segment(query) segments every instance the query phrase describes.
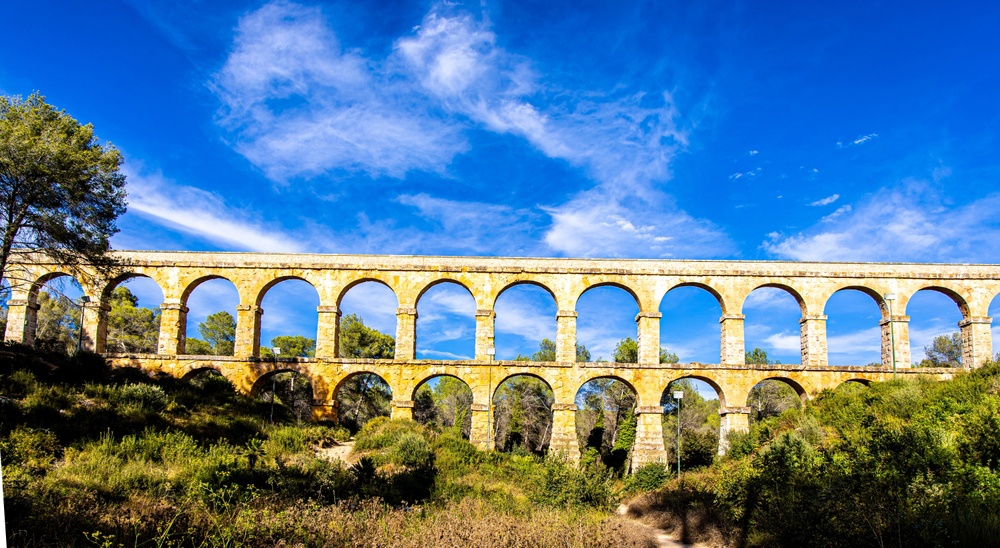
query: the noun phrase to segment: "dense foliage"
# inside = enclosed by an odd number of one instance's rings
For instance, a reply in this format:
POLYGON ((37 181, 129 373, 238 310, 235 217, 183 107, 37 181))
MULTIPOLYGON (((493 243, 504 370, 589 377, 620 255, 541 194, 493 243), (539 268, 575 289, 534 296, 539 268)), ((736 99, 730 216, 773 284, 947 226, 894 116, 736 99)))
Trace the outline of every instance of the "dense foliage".
POLYGON ((100 143, 90 124, 81 124, 66 113, 45 102, 45 98, 36 92, 27 98, 0 96, 0 279, 12 287, 32 282, 7 269, 12 251, 42 251, 65 265, 90 264, 107 274, 115 263, 107 253, 110 248, 109 239, 118 231, 116 220, 126 209, 125 175, 120 170, 124 158, 114 146, 100 143))
POLYGON ((536 546, 650 546, 649 533, 611 513, 622 484, 600 467, 582 470, 563 462, 520 453, 479 452, 453 427, 439 431, 408 420, 369 419, 356 436, 357 462, 351 466, 318 457, 317 451, 347 438, 344 428, 297 423, 293 410, 277 399, 273 425, 268 419, 270 403, 239 395, 222 376, 206 374, 183 381, 168 377, 151 378, 134 369, 110 370, 99 356, 83 352, 72 357, 9 345, 0 347, 0 442, 10 545, 100 545, 214 546, 333 545, 458 546, 481 545, 536 546))
POLYGON ((869 387, 849 383, 834 391, 825 392, 804 408, 794 408, 755 423, 748 433, 731 437, 729 456, 704 472, 691 474, 636 503, 636 512, 659 516, 661 525, 678 527, 691 539, 725 538, 735 546, 992 546, 1000 536, 1000 401, 1000 365, 993 363, 978 370, 957 376, 953 381, 908 380, 874 384, 869 387))

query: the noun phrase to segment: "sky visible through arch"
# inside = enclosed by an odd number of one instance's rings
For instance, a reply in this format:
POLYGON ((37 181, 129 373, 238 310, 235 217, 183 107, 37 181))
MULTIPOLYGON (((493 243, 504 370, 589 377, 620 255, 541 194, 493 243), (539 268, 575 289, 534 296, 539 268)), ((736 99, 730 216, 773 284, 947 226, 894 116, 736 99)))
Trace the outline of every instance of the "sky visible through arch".
MULTIPOLYGON (((999 8, 986 4, 913 7, 903 2, 804 3, 764 5, 742 2, 325 2, 159 2, 136 0, 87 4, 42 1, 7 5, 0 43, 0 93, 26 96, 36 89, 124 151, 129 179, 129 208, 112 243, 118 249, 138 249, 640 258, 997 263, 1000 240, 999 44, 994 30, 999 8)), ((685 361, 718 362, 718 303, 697 288, 680 288, 663 300, 663 344, 685 361)), ((844 292, 828 303, 831 363, 863 364, 878 360, 877 306, 866 295, 844 292)), ((418 354, 429 357, 470 357, 469 309, 460 287, 443 287, 422 304, 418 354)), ((798 362, 798 308, 793 298, 775 289, 761 289, 747 303, 747 341, 786 363, 798 362)), ((497 335, 504 352, 531 354, 542 336, 554 336, 553 306, 544 292, 517 291, 498 303, 497 335)), ((580 337, 595 357, 609 358, 616 338, 635 334, 634 313, 624 292, 597 291, 581 301, 580 337)), ((315 296, 308 287, 280 284, 265 302, 266 324, 263 339, 315 330, 315 296)), ((941 294, 920 294, 909 307, 914 360, 934 336, 957 330, 958 308, 941 294)), ((395 297, 358 285, 351 307, 372 325, 392 333, 395 297)), ((192 319, 231 306, 222 284, 213 282, 195 291, 192 319)), ((159 295, 134 283, 144 305, 156 306, 159 295)))

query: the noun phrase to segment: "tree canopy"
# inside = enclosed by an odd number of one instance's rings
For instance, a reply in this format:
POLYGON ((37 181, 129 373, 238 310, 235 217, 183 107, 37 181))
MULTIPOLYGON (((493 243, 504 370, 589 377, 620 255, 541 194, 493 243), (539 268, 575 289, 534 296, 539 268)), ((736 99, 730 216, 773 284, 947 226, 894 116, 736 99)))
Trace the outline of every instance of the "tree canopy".
POLYGON ((208 316, 205 321, 199 324, 198 329, 201 339, 191 338, 187 339, 186 350, 187 354, 210 355, 233 355, 234 349, 236 325, 235 319, 229 312, 221 311, 208 316))
POLYGON ((924 347, 924 351, 926 356, 918 365, 918 367, 960 367, 962 355, 961 335, 958 331, 950 335, 940 335, 934 338, 931 344, 924 347))
MULTIPOLYGON (((531 355, 531 357, 520 354, 515 358, 515 361, 551 362, 556 362, 556 343, 548 338, 543 338, 539 345, 539 350, 531 355)), ((591 361, 591 354, 585 346, 578 343, 576 345, 576 362, 587 362, 591 361)))
POLYGON ((107 352, 136 353, 156 353, 157 349, 160 321, 160 309, 152 309, 138 306, 138 299, 127 287, 119 286, 113 290, 108 301, 110 308, 108 312, 107 352))
MULTIPOLYGON (((638 363, 638 357, 639 349, 637 340, 628 337, 618 342, 613 355, 613 361, 617 363, 638 363)), ((659 363, 678 363, 679 359, 676 354, 668 352, 662 346, 659 350, 659 363)))
POLYGON ((67 265, 85 262, 106 271, 114 265, 108 254, 110 237, 118 231, 116 220, 126 209, 125 175, 121 173, 122 154, 110 144, 101 145, 90 124, 82 125, 65 112, 46 103, 42 95, 35 93, 26 98, 0 96, 0 232, 0 279, 6 278, 13 286, 22 280, 12 279, 6 268, 13 250, 41 251, 67 265))

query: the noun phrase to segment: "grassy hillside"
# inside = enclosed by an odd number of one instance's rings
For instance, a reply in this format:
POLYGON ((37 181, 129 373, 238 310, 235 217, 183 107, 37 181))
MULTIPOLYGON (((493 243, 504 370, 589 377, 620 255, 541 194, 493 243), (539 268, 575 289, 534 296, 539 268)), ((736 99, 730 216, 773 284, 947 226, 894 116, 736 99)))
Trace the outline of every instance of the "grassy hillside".
POLYGON ((666 528, 677 528, 689 540, 725 541, 736 546, 996 546, 1000 539, 1000 365, 993 363, 948 382, 916 380, 881 383, 867 387, 851 384, 821 395, 805 407, 755 424, 747 434, 731 439, 731 453, 710 468, 686 475, 659 491, 643 495, 632 503, 632 514, 666 528))
POLYGON ((271 425, 269 404, 240 396, 222 377, 205 377, 189 382, 166 377, 153 379, 136 370, 110 370, 98 356, 45 354, 16 346, 0 346, 0 439, 9 543, 15 546, 271 546, 275 545, 352 546, 650 546, 652 540, 643 528, 617 517, 612 511, 625 486, 597 462, 583 470, 531 455, 479 452, 455 430, 436 432, 411 421, 372 420, 356 437, 356 448, 364 456, 352 468, 316 457, 316 449, 345 439, 346 430, 295 422, 291 413, 279 405, 271 425))

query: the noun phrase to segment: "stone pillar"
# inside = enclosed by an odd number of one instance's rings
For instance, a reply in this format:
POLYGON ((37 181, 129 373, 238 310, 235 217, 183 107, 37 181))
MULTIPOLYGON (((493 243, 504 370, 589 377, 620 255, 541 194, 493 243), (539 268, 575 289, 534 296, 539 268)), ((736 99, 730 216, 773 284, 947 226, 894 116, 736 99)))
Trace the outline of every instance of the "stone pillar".
POLYGON ((397 320, 394 358, 398 360, 411 360, 415 359, 417 308, 398 308, 396 312, 397 314, 397 320))
POLYGON ((720 410, 720 430, 718 454, 723 456, 727 453, 729 445, 729 437, 730 433, 739 432, 747 432, 749 429, 749 416, 751 411, 751 407, 728 407, 720 410))
POLYGON ((106 351, 107 326, 107 313, 110 309, 110 305, 94 301, 83 303, 82 310, 82 318, 81 349, 91 352, 96 352, 100 353, 106 351))
POLYGON ((801 364, 808 366, 823 366, 828 365, 828 352, 826 326, 827 315, 811 315, 800 318, 800 332, 801 364))
POLYGON ((884 367, 893 367, 893 340, 895 344, 895 365, 897 369, 911 367, 910 345, 908 329, 909 316, 893 316, 889 319, 882 320, 880 324, 882 331, 881 343, 882 353, 882 362, 884 367))
POLYGON ((725 314, 720 319, 721 333, 720 364, 745 365, 744 324, 745 314, 725 314))
POLYGON ((578 463, 580 459, 579 443, 576 432, 576 413, 577 409, 576 404, 554 403, 552 407, 553 411, 552 430, 549 446, 549 453, 559 455, 573 463, 578 463))
POLYGON ((9 342, 15 342, 34 347, 36 327, 37 311, 40 307, 37 303, 31 303, 25 299, 12 299, 7 302, 8 308, 7 321, 5 333, 5 340, 9 342))
POLYGON ((316 348, 315 356, 318 358, 337 358, 339 353, 339 339, 340 321, 341 313, 337 306, 319 306, 317 309, 318 318, 316 348))
POLYGON ((637 425, 636 436, 632 452, 632 463, 631 467, 633 471, 645 464, 656 462, 665 463, 667 455, 664 445, 664 441, 662 425, 662 418, 663 408, 659 406, 637 406, 635 410, 637 417, 637 425))
POLYGON ((413 419, 413 413, 414 401, 410 400, 393 400, 392 402, 390 418, 394 420, 397 419, 413 419))
POLYGON ((969 317, 957 323, 961 331, 962 353, 962 366, 969 368, 979 367, 993 358, 991 326, 992 317, 969 317))
POLYGON ((318 400, 314 400, 312 406, 312 420, 317 422, 322 421, 337 422, 339 417, 338 412, 339 403, 335 400, 330 400, 324 401, 318 400))
POLYGON ((576 361, 576 355, 577 335, 576 326, 578 313, 574 311, 558 310, 557 315, 556 356, 556 362, 573 363, 576 361))
POLYGON ((234 349, 234 356, 242 358, 255 357, 259 355, 259 340, 261 325, 261 318, 263 311, 259 306, 248 304, 241 304, 237 306, 237 322, 234 349))
POLYGON ((658 364, 660 352, 660 320, 663 315, 659 312, 640 312, 635 319, 638 325, 638 364, 658 364))
POLYGON ((490 309, 480 309, 475 312, 476 318, 475 359, 478 361, 489 361, 494 358, 495 350, 495 311, 490 309))
POLYGON ((161 306, 160 328, 158 342, 158 354, 165 355, 171 355, 184 354, 186 350, 186 328, 188 308, 178 302, 163 302, 161 306))
POLYGON ((471 421, 470 442, 481 450, 494 450, 494 444, 491 433, 492 431, 490 408, 489 404, 471 404, 471 410, 472 416, 471 421))

